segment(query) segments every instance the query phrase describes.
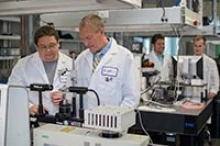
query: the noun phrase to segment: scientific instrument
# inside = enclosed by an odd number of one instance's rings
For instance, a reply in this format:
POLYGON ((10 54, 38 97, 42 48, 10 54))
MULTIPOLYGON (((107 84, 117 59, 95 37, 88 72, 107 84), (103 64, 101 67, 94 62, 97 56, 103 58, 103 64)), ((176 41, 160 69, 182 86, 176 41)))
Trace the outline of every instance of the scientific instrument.
POLYGON ((84 115, 85 119, 85 123, 84 123, 83 127, 76 127, 60 125, 48 124, 42 126, 38 128, 34 129, 34 146, 43 146, 47 145, 66 146, 72 145, 83 146, 125 146, 147 146, 149 142, 149 137, 141 135, 127 134, 125 132, 129 127, 135 124, 135 113, 133 109, 131 109, 115 106, 99 106, 92 109, 86 110, 84 115))
POLYGON ((17 145, 22 146, 29 146, 30 144, 30 133, 29 114, 29 110, 28 95, 26 89, 23 87, 4 85, 6 84, 0 84, 0 146, 13 146, 17 145))

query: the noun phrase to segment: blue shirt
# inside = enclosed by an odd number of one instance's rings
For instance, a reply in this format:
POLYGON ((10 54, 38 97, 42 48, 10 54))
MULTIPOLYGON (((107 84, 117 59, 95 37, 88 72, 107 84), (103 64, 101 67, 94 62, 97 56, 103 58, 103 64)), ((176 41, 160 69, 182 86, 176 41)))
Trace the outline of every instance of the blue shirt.
POLYGON ((164 62, 164 55, 156 55, 161 64, 162 66, 164 62))
MULTIPOLYGON (((109 41, 107 45, 100 51, 101 55, 100 53, 100 61, 106 53, 107 53, 111 46, 112 42, 112 41, 110 38, 109 41)), ((98 53, 93 53, 93 62, 95 58, 95 55, 98 53)))

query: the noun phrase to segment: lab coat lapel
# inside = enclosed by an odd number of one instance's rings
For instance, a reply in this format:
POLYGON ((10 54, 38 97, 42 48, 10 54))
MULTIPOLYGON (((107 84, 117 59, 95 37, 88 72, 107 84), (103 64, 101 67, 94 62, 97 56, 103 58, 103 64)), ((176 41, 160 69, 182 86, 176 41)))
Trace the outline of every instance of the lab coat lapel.
POLYGON ((89 71, 92 71, 93 58, 93 54, 88 50, 90 49, 87 49, 86 56, 87 57, 85 57, 89 67, 89 71))
POLYGON ((59 52, 59 57, 57 63, 56 70, 55 71, 53 83, 55 83, 59 78, 59 76, 58 71, 66 68, 65 67, 66 62, 60 53, 59 52))
POLYGON ((49 83, 46 72, 44 67, 43 62, 40 57, 37 51, 34 55, 34 63, 35 67, 38 71, 39 72, 39 76, 41 76, 44 81, 48 83, 49 83))

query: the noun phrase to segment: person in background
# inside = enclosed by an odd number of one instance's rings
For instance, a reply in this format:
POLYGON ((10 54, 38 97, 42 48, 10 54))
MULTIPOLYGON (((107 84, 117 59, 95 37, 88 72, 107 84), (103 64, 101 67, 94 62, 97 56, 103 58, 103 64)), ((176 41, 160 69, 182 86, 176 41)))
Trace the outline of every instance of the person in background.
MULTIPOLYGON (((14 67, 9 78, 8 84, 13 85, 17 85, 28 86, 33 83, 45 84, 49 84, 53 85, 53 91, 47 91, 42 93, 44 110, 50 114, 54 114, 58 111, 58 107, 59 103, 62 99, 62 93, 58 91, 61 87, 68 86, 68 78, 69 74, 67 70, 72 70, 72 59, 69 57, 59 52, 59 46, 60 48, 59 39, 55 29, 50 26, 42 26, 35 32, 34 36, 34 40, 35 46, 37 51, 36 52, 21 59, 17 63, 14 67)), ((38 111, 38 92, 34 91, 28 91, 29 96, 29 100, 30 106, 29 111, 31 115, 35 115, 38 111)))
POLYGON ((206 38, 204 36, 198 35, 194 37, 193 42, 194 54, 198 56, 202 56, 203 58, 203 79, 206 84, 207 82, 208 90, 208 98, 212 98, 215 97, 219 90, 219 78, 217 66, 216 62, 211 58, 204 54, 204 53, 206 46, 206 38))
MULTIPOLYGON (((136 75, 137 69, 134 65, 134 58, 132 53, 126 48, 118 44, 114 38, 110 38, 105 35, 105 31, 104 24, 101 18, 97 15, 93 14, 90 14, 82 19, 79 26, 79 31, 81 39, 84 43, 87 48, 77 57, 76 62, 76 66, 78 82, 78 86, 84 86, 94 90, 98 93, 100 100, 101 105, 116 105, 124 107, 130 107, 134 108, 138 105, 140 97, 140 91, 138 87, 140 85, 137 81, 136 75)), ((96 100, 92 93, 88 93, 88 97, 84 99, 86 108, 90 108, 97 105, 96 100)))
POLYGON ((171 56, 168 55, 164 53, 165 45, 165 37, 161 34, 156 34, 152 36, 151 44, 153 48, 149 55, 147 57, 149 60, 150 61, 154 63, 154 69, 160 71, 159 78, 160 76, 160 81, 169 81, 174 78, 174 75, 173 64, 171 56))

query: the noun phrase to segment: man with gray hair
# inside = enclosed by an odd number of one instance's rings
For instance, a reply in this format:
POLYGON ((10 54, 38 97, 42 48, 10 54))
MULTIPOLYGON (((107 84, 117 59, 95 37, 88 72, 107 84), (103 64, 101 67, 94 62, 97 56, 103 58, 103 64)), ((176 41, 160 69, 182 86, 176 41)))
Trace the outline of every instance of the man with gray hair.
MULTIPOLYGON (((84 44, 87 48, 77 57, 76 62, 76 67, 78 79, 78 85, 87 87, 96 91, 100 97, 100 101, 101 105, 116 105, 126 107, 135 107, 138 105, 140 96, 140 88, 138 88, 139 84, 136 76, 137 74, 137 69, 134 65, 134 58, 132 53, 126 48, 118 44, 114 38, 110 38, 105 35, 105 30, 103 20, 97 15, 93 14, 89 14, 82 19, 80 23, 79 30, 80 36, 84 44)), ((88 98, 84 98, 86 107, 89 108, 97 105, 93 94, 88 93, 88 98)))

